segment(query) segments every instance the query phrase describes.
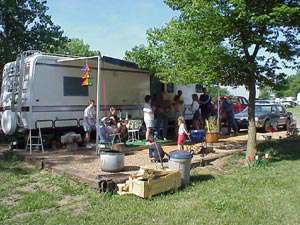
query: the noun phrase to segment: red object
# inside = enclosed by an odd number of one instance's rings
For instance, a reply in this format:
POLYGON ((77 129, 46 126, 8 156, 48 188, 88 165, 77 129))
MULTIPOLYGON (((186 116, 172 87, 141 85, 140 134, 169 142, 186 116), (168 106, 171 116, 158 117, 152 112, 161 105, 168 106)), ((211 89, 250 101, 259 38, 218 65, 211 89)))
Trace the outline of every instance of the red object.
POLYGON ((240 96, 236 96, 232 98, 233 104, 233 110, 235 114, 238 113, 242 112, 248 105, 248 100, 244 97, 240 96))
POLYGON ((227 99, 228 101, 232 103, 234 113, 236 114, 242 112, 248 105, 248 101, 245 97, 241 96, 220 96, 220 100, 227 99))
POLYGON ((272 133, 277 131, 278 130, 273 127, 274 126, 269 126, 267 129, 267 131, 272 133))
POLYGON ((106 95, 106 83, 104 79, 103 81, 102 84, 103 82, 102 92, 103 98, 104 110, 105 114, 107 112, 107 108, 106 95))
POLYGON ((182 135, 178 135, 177 144, 182 145, 183 145, 186 139, 186 135, 184 134, 180 134, 182 135))
POLYGON ((248 161, 252 161, 253 159, 253 157, 249 155, 247 158, 248 161))
POLYGON ((82 76, 82 86, 90 86, 92 85, 92 81, 90 77, 89 71, 90 71, 89 65, 87 64, 86 64, 81 68, 82 76))

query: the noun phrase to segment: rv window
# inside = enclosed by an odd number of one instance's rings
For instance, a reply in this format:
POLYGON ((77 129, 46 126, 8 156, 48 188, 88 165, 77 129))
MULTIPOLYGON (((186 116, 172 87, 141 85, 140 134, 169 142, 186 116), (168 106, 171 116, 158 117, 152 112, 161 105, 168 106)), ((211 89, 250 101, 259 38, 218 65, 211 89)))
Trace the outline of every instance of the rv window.
POLYGON ((167 84, 167 93, 174 93, 174 84, 170 83, 171 84, 167 84))
POLYGON ((88 86, 82 86, 81 83, 81 77, 64 77, 63 83, 64 95, 65 96, 89 96, 88 86))

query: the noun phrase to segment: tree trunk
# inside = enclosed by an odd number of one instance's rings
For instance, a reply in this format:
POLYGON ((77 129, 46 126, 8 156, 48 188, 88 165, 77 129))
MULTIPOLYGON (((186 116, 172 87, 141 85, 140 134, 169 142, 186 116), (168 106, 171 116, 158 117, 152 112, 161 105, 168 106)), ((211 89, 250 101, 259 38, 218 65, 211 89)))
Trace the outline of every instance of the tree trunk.
POLYGON ((247 157, 249 156, 254 157, 254 156, 256 152, 256 134, 255 115, 255 104, 256 92, 256 88, 255 79, 253 79, 249 82, 248 86, 249 90, 249 96, 248 115, 248 119, 249 123, 248 128, 248 132, 247 151, 247 157))

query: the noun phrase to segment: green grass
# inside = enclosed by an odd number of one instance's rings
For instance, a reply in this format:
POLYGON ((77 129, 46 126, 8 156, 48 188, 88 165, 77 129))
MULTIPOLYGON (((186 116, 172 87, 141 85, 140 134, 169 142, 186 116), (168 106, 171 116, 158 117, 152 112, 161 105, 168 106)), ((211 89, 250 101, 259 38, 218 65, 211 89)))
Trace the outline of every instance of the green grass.
POLYGON ((260 153, 270 152, 273 160, 265 167, 259 167, 249 168, 240 163, 244 155, 240 154, 228 157, 223 172, 212 168, 196 169, 192 171, 191 184, 186 189, 173 193, 164 194, 154 197, 150 200, 146 200, 133 196, 123 196, 104 194, 100 194, 82 185, 78 185, 63 177, 23 167, 21 162, 13 161, 0 161, 0 224, 91 224, 208 224, 262 224, 266 225, 283 224, 300 224, 300 148, 299 150, 300 139, 288 140, 283 140, 264 144, 259 146, 260 153))
MULTIPOLYGON (((132 141, 134 142, 129 141, 126 143, 128 147, 147 147, 146 140, 139 140, 135 141, 132 141)), ((174 144, 174 141, 170 140, 156 140, 156 142, 163 146, 166 145, 174 144)))
POLYGON ((298 107, 291 108, 287 108, 287 111, 291 112, 293 115, 294 116, 300 116, 300 106, 296 106, 298 107))

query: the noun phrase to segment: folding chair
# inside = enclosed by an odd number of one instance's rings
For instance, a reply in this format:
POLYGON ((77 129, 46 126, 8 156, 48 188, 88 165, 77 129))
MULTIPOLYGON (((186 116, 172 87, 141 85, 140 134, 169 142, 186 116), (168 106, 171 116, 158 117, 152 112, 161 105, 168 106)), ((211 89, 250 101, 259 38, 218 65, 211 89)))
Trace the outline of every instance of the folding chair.
POLYGON ((129 120, 127 125, 128 131, 128 141, 133 141, 140 140, 140 137, 139 132, 143 124, 143 121, 141 120, 129 120))

